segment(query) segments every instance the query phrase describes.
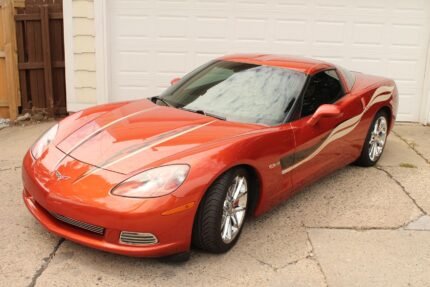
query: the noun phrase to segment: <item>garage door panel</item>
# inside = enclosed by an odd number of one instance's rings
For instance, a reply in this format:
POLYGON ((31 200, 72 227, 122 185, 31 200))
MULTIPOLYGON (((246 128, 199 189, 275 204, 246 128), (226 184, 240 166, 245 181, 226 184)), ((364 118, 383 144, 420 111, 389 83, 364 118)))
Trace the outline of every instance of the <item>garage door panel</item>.
POLYGON ((424 31, 423 30, 424 27, 422 26, 417 25, 413 24, 393 24, 393 30, 397 31, 396 32, 395 34, 392 34, 391 41, 392 44, 402 46, 409 46, 414 47, 418 46, 423 43, 422 42, 423 37, 422 36, 424 31))
POLYGON ((241 53, 253 53, 256 51, 261 51, 265 50, 269 48, 269 44, 266 41, 262 40, 237 40, 235 41, 229 45, 231 47, 230 48, 227 53, 235 53, 235 51, 241 51, 241 53))
POLYGON ((274 39, 280 41, 278 40, 301 42, 305 42, 309 38, 308 31, 308 23, 306 20, 288 19, 276 19, 274 28, 275 32, 274 39))
POLYGON ((384 23, 373 23, 359 22, 357 23, 353 23, 353 37, 352 35, 353 44, 376 45, 380 46, 383 39, 384 31, 384 23))
POLYGON ((270 45, 268 49, 269 53, 288 54, 306 56, 310 56, 309 51, 308 43, 304 42, 297 42, 285 40, 276 40, 278 41, 274 41, 272 45, 270 45))
POLYGON ((150 88, 151 87, 141 87, 143 86, 136 87, 130 86, 128 87, 122 86, 118 88, 118 91, 123 94, 127 94, 129 96, 126 98, 122 100, 134 100, 141 99, 147 96, 144 95, 147 95, 150 88))
POLYGON ((182 52, 184 53, 190 50, 190 45, 189 40, 188 40, 184 38, 163 38, 161 39, 159 38, 154 41, 149 41, 147 45, 148 49, 155 52, 159 51, 160 52, 182 52), (161 46, 163 48, 158 48, 161 46))
POLYGON ((358 8, 364 9, 368 9, 373 11, 378 10, 384 10, 386 6, 386 2, 388 1, 384 1, 366 0, 359 0, 361 1, 356 1, 355 6, 358 8))
POLYGON ((333 43, 327 42, 325 43, 316 43, 311 47, 310 52, 310 56, 312 57, 324 59, 339 59, 339 60, 343 59, 344 55, 345 55, 345 51, 341 48, 343 44, 339 43, 333 43))
POLYGON ((422 52, 419 46, 401 46, 391 45, 386 51, 386 56, 391 59, 408 60, 412 60, 416 59, 418 60, 423 59, 421 53, 422 52))
POLYGON ((207 17, 201 16, 196 18, 196 22, 195 29, 194 33, 196 38, 201 39, 213 39, 217 40, 219 39, 226 40, 226 35, 225 31, 229 30, 229 20, 225 17, 213 17, 211 16, 207 17))
POLYGON ((267 20, 263 18, 259 18, 257 17, 253 18, 249 17, 250 18, 244 18, 240 17, 235 20, 235 38, 238 40, 257 40, 264 41, 266 37, 267 33, 267 20))
POLYGON ((228 39, 196 39, 194 42, 193 49, 198 53, 207 53, 212 54, 221 55, 229 50, 229 45, 230 47, 231 43, 228 39))
POLYGON ((156 79, 155 77, 154 82, 157 87, 161 87, 165 88, 171 81, 173 79, 177 77, 178 77, 178 73, 173 71, 171 72, 160 72, 156 74, 156 79))
POLYGON ((116 55, 118 59, 118 68, 120 72, 127 71, 133 71, 137 72, 142 71, 148 71, 148 63, 150 63, 149 58, 150 60, 150 53, 146 51, 140 51, 138 52, 121 52, 116 55))
POLYGON ((414 96, 412 95, 413 96, 407 94, 403 95, 402 94, 404 101, 403 106, 401 110, 398 111, 398 115, 397 116, 402 118, 403 121, 414 121, 414 117, 413 117, 412 113, 415 108, 414 103, 414 96))
POLYGON ((183 16, 177 16, 164 15, 156 17, 155 21, 157 29, 157 38, 185 38, 187 34, 188 26, 187 17, 183 16))
POLYGON ((157 71, 165 73, 173 73, 171 72, 178 73, 182 73, 183 71, 183 67, 185 67, 187 62, 186 52, 157 52, 154 56, 158 59, 162 59, 164 60, 158 62, 157 69, 157 71))
POLYGON ((407 80, 416 81, 416 78, 414 77, 415 71, 415 69, 419 66, 416 60, 399 60, 389 59, 387 65, 389 72, 390 70, 389 74, 390 76, 399 80, 407 80))
POLYGON ((118 76, 118 80, 121 84, 122 85, 126 87, 132 86, 139 87, 137 86, 142 86, 147 87, 150 83, 149 77, 150 73, 148 72, 120 72, 118 76))
POLYGON ((277 0, 273 1, 255 0, 159 1, 112 0, 107 2, 109 24, 108 28, 111 88, 109 96, 111 100, 122 100, 140 95, 145 97, 157 94, 169 85, 170 80, 185 73, 209 60, 228 53, 262 53, 295 54, 327 60, 361 72, 392 77, 398 82, 400 95, 399 120, 417 120, 423 91, 425 63, 430 31, 430 1, 422 0, 403 1, 373 0, 352 1, 320 0, 309 1, 293 0, 277 0))
POLYGON ((387 51, 386 47, 382 45, 364 44, 353 44, 350 49, 347 53, 348 54, 353 54, 353 56, 349 56, 350 59, 358 61, 363 60, 370 60, 374 61, 375 60, 380 64, 382 58, 386 57, 387 53, 387 51))
POLYGON ((424 9, 429 7, 428 2, 427 0, 416 0, 408 1, 396 0, 398 1, 394 1, 394 5, 397 9, 405 11, 411 11, 420 12, 422 13, 424 9))
POLYGON ((131 52, 135 52, 148 51, 153 45, 153 41, 148 37, 139 37, 133 36, 131 37, 125 36, 117 38, 118 42, 114 43, 116 50, 122 52, 127 51, 131 52))
POLYGON ((402 95, 402 97, 406 98, 407 97, 412 97, 416 94, 420 92, 417 88, 415 80, 397 80, 396 82, 399 90, 402 95))
POLYGON ((278 0, 276 4, 277 7, 283 8, 284 6, 293 7, 304 7, 308 5, 303 1, 299 0, 278 0))
POLYGON ((345 40, 345 22, 339 22, 324 20, 318 20, 315 23, 314 33, 315 32, 314 38, 316 43, 332 43, 343 44, 345 40))
POLYGON ((118 28, 118 31, 112 31, 118 34, 119 37, 124 36, 143 36, 150 37, 150 27, 153 26, 151 19, 148 16, 142 15, 135 16, 129 15, 125 16, 118 16, 118 19, 121 23, 121 27, 113 27, 113 29, 118 28))
POLYGON ((380 65, 380 61, 378 59, 362 58, 352 58, 351 61, 350 69, 356 71, 373 71, 374 74, 378 74, 380 75, 385 73, 385 67, 380 65))

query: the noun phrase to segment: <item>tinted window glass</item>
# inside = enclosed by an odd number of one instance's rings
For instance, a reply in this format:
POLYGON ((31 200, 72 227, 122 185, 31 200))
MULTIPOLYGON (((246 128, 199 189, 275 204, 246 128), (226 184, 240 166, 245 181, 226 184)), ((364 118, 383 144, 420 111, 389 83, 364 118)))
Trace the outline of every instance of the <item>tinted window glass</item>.
POLYGON ((313 114, 320 105, 325 104, 329 104, 333 103, 339 99, 343 94, 342 87, 339 79, 337 74, 333 69, 328 71, 320 72, 312 77, 303 98, 302 111, 301 115, 304 117, 313 114))
POLYGON ((189 77, 185 82, 175 89, 169 89, 161 96, 176 107, 197 110, 203 110, 204 112, 224 117, 228 120, 251 123, 259 123, 269 125, 276 125, 282 123, 291 104, 300 94, 306 80, 306 75, 297 71, 281 68, 236 62, 218 61, 189 77))

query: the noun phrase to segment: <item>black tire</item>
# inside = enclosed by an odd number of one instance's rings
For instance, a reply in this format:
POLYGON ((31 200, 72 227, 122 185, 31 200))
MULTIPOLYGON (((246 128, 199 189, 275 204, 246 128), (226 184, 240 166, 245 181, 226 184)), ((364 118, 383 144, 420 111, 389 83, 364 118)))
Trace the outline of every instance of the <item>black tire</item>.
MULTIPOLYGON (((248 174, 245 168, 235 168, 223 174, 210 186, 200 204, 197 212, 194 224, 192 237, 193 245, 198 248, 213 253, 224 253, 231 249, 236 243, 239 238, 245 222, 243 221, 237 234, 233 240, 229 243, 224 242, 221 235, 221 228, 222 222, 224 201, 225 201, 229 187, 231 186, 237 176, 245 176, 248 185, 250 183, 248 174)), ((249 201, 248 201, 245 213, 245 218, 249 208, 249 201)))
MULTIPOLYGON (((382 110, 375 115, 375 116, 369 128, 365 141, 363 145, 362 151, 360 156, 355 163, 356 165, 366 167, 374 166, 379 160, 383 153, 383 151, 385 147, 386 139, 381 153, 381 154, 374 159, 372 160, 369 154, 370 149, 371 145, 369 144, 375 124, 380 117, 384 117, 388 125, 389 122, 389 117, 386 111, 382 110)), ((387 125, 387 134, 388 132, 388 127, 387 125)))

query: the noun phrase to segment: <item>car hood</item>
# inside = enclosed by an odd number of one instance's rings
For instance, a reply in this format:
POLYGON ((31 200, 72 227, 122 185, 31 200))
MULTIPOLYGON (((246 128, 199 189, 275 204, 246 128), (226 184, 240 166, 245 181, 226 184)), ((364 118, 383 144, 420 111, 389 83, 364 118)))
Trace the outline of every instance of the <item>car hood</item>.
POLYGON ((178 109, 156 105, 146 99, 126 104, 105 113, 77 128, 73 128, 71 133, 64 137, 57 145, 58 149, 73 158, 96 167, 124 174, 130 173, 143 168, 147 165, 173 155, 217 140, 221 140, 242 134, 263 127, 259 125, 244 124, 225 121, 178 109))

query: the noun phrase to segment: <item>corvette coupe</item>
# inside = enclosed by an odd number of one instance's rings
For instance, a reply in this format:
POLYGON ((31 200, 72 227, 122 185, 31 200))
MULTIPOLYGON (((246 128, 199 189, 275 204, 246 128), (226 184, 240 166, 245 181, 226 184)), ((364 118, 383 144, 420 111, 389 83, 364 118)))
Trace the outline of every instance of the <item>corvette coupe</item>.
POLYGON ((29 210, 42 225, 59 236, 90 247, 130 256, 187 258, 191 246, 215 253, 226 252, 236 244, 247 216, 257 216, 292 196, 303 187, 330 173, 351 163, 363 166, 372 166, 380 159, 389 133, 394 123, 398 105, 398 93, 395 83, 390 79, 353 72, 327 62, 297 57, 269 55, 244 54, 221 57, 198 68, 180 79, 173 79, 170 87, 161 95, 138 100, 105 104, 74 113, 51 128, 37 140, 27 153, 23 161, 23 199, 29 210))

